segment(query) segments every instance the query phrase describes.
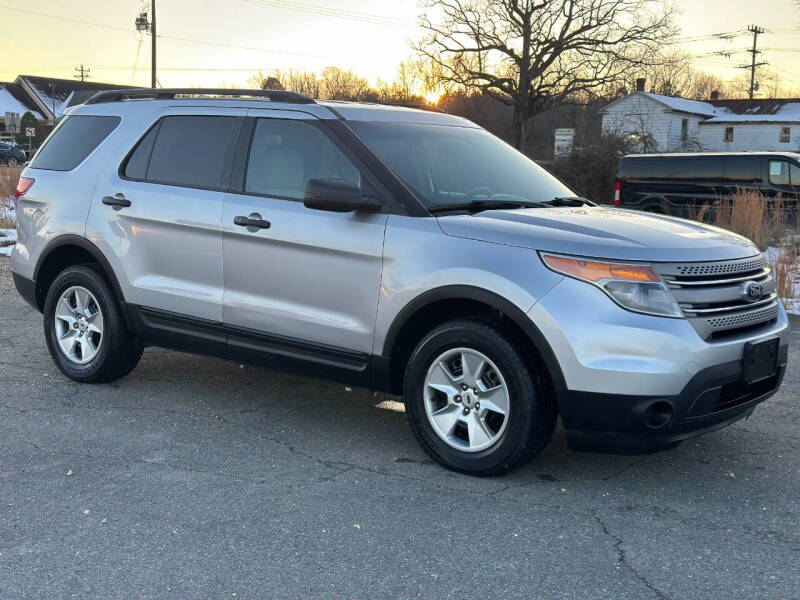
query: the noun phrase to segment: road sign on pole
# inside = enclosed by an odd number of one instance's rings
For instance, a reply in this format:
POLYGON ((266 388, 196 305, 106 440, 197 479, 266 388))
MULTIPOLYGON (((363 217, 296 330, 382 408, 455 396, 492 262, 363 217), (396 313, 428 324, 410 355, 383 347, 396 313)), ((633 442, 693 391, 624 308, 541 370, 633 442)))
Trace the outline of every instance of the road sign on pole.
POLYGON ((20 132, 21 121, 20 114, 15 112, 5 112, 5 128, 6 132, 16 134, 20 132))
POLYGON ((35 128, 33 127, 26 127, 25 130, 25 135, 30 138, 35 137, 36 133, 35 132, 35 128))

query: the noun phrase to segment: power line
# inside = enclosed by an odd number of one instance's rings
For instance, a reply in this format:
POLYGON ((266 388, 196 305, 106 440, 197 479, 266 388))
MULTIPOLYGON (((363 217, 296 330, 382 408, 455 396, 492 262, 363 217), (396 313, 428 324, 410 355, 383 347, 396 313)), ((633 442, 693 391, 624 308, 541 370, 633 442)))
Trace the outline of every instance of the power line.
MULTIPOLYGON (((201 44, 219 47, 223 47, 274 54, 315 58, 341 60, 352 60, 328 55, 320 55, 282 50, 232 44, 207 40, 202 40, 169 35, 164 35, 160 34, 156 37, 162 39, 201 44)), ((133 33, 132 30, 114 26, 78 19, 12 7, 0 4, 0 8, 38 16, 62 20, 97 27, 129 33, 133 33)))
POLYGON ((416 24, 406 20, 393 18, 388 16, 338 8, 332 8, 314 4, 310 4, 291 0, 242 0, 249 3, 296 11, 342 19, 392 27, 400 27, 405 28, 414 27, 416 24))

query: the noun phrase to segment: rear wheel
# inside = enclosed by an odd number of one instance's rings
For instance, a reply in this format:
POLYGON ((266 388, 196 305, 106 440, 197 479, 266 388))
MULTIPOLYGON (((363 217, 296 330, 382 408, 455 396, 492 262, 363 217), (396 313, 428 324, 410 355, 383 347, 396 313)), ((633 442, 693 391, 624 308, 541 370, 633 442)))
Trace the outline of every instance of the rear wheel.
POLYGON ((12 156, 9 156, 6 160, 6 162, 7 166, 12 167, 17 166, 19 163, 16 157, 12 156))
POLYGON ((499 323, 468 319, 448 322, 431 331, 418 345, 411 357, 405 379, 406 409, 412 428, 420 444, 433 459, 447 468, 474 475, 493 475, 503 473, 530 460, 544 448, 555 426, 556 412, 550 398, 545 397, 537 381, 534 368, 514 339, 499 323))
POLYGON ((49 351, 58 368, 69 378, 82 382, 107 382, 123 377, 133 370, 141 357, 143 348, 125 325, 118 303, 110 286, 101 273, 88 266, 81 265, 67 268, 57 276, 48 291, 44 308, 44 331, 49 351))

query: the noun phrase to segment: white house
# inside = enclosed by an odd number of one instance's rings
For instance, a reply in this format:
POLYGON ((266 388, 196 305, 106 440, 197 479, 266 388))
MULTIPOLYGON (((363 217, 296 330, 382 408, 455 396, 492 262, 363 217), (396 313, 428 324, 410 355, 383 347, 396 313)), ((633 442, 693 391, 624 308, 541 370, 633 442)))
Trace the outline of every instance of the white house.
POLYGON ((635 137, 646 152, 669 151, 798 151, 800 147, 800 99, 721 100, 714 95, 709 101, 699 101, 667 96, 641 91, 637 91, 611 103, 601 110, 603 132, 635 137))

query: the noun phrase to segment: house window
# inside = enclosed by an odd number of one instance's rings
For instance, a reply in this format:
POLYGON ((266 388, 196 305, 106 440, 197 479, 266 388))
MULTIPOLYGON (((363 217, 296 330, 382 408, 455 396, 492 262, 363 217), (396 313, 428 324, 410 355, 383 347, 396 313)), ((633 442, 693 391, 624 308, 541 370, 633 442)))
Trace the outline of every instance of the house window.
POLYGON ((688 127, 689 123, 688 119, 684 118, 681 122, 681 140, 685 142, 688 138, 688 127))
POLYGON ((734 127, 730 126, 731 127, 726 127, 724 133, 724 142, 729 143, 733 142, 734 140, 734 127))
POLYGON ((791 136, 791 127, 783 127, 780 129, 780 133, 779 142, 782 143, 789 143, 791 136))

